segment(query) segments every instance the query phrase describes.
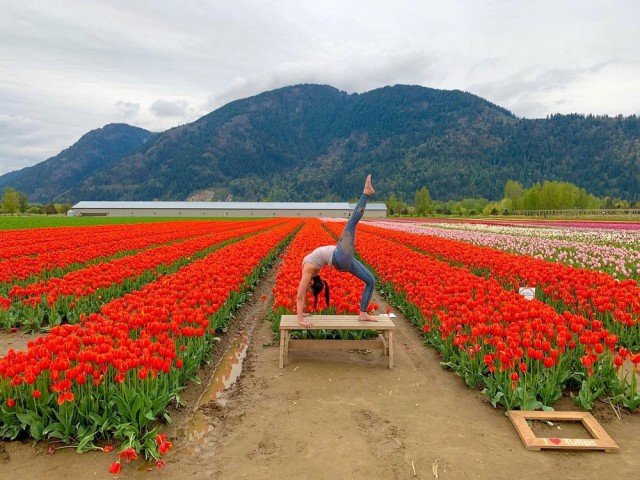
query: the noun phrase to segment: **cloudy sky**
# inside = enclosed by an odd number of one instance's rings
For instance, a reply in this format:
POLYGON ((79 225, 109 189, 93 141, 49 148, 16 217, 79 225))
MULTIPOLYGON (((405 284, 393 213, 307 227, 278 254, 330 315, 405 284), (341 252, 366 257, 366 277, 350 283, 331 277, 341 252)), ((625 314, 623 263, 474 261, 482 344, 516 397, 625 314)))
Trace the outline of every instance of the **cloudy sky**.
POLYGON ((341 1, 175 0, 0 0, 0 175, 45 160, 77 141, 85 132, 119 121, 157 132, 190 122, 230 101, 284 86, 302 83, 328 84, 350 93, 360 93, 386 85, 411 84, 441 89, 458 89, 474 93, 508 109, 520 117, 537 118, 556 113, 589 113, 607 115, 640 115, 640 2, 636 0, 360 0, 341 1))

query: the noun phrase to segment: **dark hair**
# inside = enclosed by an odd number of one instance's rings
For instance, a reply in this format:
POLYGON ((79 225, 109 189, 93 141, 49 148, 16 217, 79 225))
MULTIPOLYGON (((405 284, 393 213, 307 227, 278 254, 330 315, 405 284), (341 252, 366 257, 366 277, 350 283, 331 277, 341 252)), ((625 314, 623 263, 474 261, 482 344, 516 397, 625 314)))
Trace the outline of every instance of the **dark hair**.
POLYGON ((324 280, 318 275, 312 277, 311 289, 314 296, 314 308, 318 307, 317 306, 317 302, 319 293, 324 289, 325 294, 325 298, 327 306, 329 306, 330 300, 330 294, 329 287, 328 283, 324 280))

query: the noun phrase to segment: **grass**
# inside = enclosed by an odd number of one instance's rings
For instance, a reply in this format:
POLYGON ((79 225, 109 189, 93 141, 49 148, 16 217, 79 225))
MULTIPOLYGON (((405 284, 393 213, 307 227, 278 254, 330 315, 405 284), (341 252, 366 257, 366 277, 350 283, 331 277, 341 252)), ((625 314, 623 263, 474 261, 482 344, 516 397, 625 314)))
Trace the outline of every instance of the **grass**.
MULTIPOLYGON (((38 215, 28 216, 12 216, 2 215, 0 218, 0 230, 26 229, 37 228, 52 228, 66 226, 84 226, 140 223, 159 222, 193 220, 204 220, 200 217, 127 217, 75 217, 38 215)), ((228 220, 249 220, 249 218, 224 217, 214 218, 208 217, 205 221, 228 220)), ((261 218, 250 218, 253 220, 258 220, 261 218)))

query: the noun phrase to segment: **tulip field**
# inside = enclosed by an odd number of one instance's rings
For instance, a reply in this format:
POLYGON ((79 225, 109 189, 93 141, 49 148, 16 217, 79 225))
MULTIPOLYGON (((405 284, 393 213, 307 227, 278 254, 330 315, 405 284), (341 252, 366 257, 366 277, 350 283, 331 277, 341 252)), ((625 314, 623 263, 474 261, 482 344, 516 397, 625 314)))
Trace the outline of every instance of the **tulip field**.
MULTIPOLYGON (((23 351, 10 350, 0 361, 0 439, 59 440, 82 451, 101 448, 107 440, 121 444, 121 454, 110 470, 118 474, 123 462, 143 455, 163 466, 162 457, 172 446, 160 429, 169 418, 169 406, 180 404, 180 394, 211 354, 212 346, 267 269, 273 264, 277 270, 269 312, 276 333, 280 315, 293 313, 303 257, 318 246, 335 243, 344 225, 343 221, 274 218, 245 221, 171 221, 142 224, 66 227, 0 231, 0 332, 38 332, 23 351)), ((590 410, 599 398, 636 413, 640 405, 636 373, 640 360, 640 229, 631 224, 608 229, 598 225, 555 226, 411 223, 367 219, 359 224, 356 237, 356 254, 376 274, 378 291, 416 325, 426 347, 438 351, 442 365, 459 375, 469 387, 483 392, 495 407, 526 410, 551 409, 562 396, 570 395, 578 408, 590 410), (528 300, 518 292, 521 287, 535 288, 535 298, 528 300)), ((309 311, 317 313, 357 314, 363 284, 351 275, 324 268, 322 274, 332 290, 330 306, 320 294, 316 308, 309 294, 309 311)), ((355 338, 368 332, 316 332, 312 335, 355 338)), ((383 314, 374 302, 368 309, 375 314, 383 314)), ((300 338, 312 337, 310 332, 300 331, 300 338)))
MULTIPOLYGON (((635 372, 640 361, 640 328, 638 321, 640 310, 640 288, 636 279, 616 279, 602 272, 569 266, 532 257, 427 235, 428 230, 415 234, 415 227, 393 229, 365 226, 361 230, 356 248, 377 273, 383 284, 383 288, 425 333, 425 342, 435 347, 443 355, 443 363, 464 378, 469 386, 482 388, 494 405, 501 404, 507 409, 549 409, 567 388, 576 391, 576 404, 585 409, 591 409, 595 400, 603 395, 635 412, 640 405, 636 374, 624 375, 619 368, 628 361, 635 372), (536 287, 536 298, 530 301, 518 294, 519 287, 536 287)), ((637 236, 629 247, 637 247, 637 236)))
MULTIPOLYGON (((26 435, 36 440, 57 439, 76 445, 79 451, 91 450, 100 439, 112 438, 123 443, 121 459, 129 460, 140 452, 159 461, 162 450, 167 451, 167 441, 159 434, 158 420, 166 416, 169 403, 179 403, 179 395, 188 379, 192 378, 209 353, 213 340, 256 282, 264 267, 276 257, 278 251, 301 221, 266 220, 250 222, 170 223, 146 225, 138 230, 129 226, 91 229, 86 242, 77 240, 70 249, 64 249, 67 236, 81 237, 85 232, 62 229, 57 237, 54 232, 24 231, 26 255, 22 256, 16 242, 6 241, 2 261, 13 268, 21 257, 31 266, 42 256, 41 268, 19 269, 5 280, 3 323, 11 328, 35 328, 46 323, 37 315, 45 315, 48 333, 29 343, 26 351, 10 351, 0 361, 0 438, 11 439, 26 435), (121 252, 113 246, 119 236, 121 240, 121 252), (59 255, 53 256, 47 252, 60 247, 59 255), (53 237, 42 242, 42 237, 50 233, 53 237)), ((119 472, 120 462, 111 469, 119 472)))

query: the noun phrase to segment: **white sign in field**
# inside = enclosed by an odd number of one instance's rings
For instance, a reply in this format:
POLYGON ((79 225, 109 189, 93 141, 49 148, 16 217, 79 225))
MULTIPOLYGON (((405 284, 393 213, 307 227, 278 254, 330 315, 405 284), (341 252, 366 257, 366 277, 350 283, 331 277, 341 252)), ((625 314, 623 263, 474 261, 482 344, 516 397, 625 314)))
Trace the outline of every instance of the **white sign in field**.
POLYGON ((535 288, 533 287, 520 287, 519 290, 519 294, 521 294, 525 299, 530 300, 534 299, 535 297, 535 288))

